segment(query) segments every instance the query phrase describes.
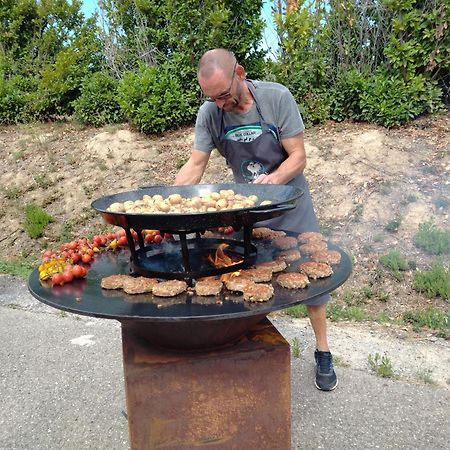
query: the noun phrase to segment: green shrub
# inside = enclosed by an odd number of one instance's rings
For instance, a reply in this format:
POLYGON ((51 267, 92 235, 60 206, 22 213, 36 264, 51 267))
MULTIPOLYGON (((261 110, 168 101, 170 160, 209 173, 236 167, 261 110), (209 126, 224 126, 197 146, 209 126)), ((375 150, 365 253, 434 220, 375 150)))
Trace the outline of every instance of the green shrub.
POLYGON ((49 223, 53 221, 53 218, 43 210, 43 209, 32 203, 26 205, 25 210, 25 220, 24 227, 29 236, 34 239, 41 237, 45 228, 49 223))
POLYGON ((306 127, 310 127, 316 124, 323 123, 330 118, 330 106, 331 102, 329 92, 313 91, 305 95, 300 102, 300 107, 303 119, 306 127))
POLYGON ((428 306, 427 308, 422 310, 416 311, 408 311, 403 314, 403 319, 407 322, 413 325, 414 330, 418 331, 420 328, 427 327, 434 330, 438 330, 446 333, 450 332, 450 311, 447 311, 447 313, 443 313, 432 306, 428 306))
POLYGON ((406 271, 408 269, 408 265, 407 261, 403 259, 399 251, 395 250, 391 250, 388 254, 381 256, 379 259, 380 264, 390 270, 394 277, 399 280, 403 279, 402 271, 406 271))
POLYGON ((437 255, 446 254, 450 253, 450 232, 446 230, 442 230, 430 221, 420 224, 418 232, 414 235, 413 239, 416 245, 429 253, 437 255))
POLYGON ((333 91, 331 111, 331 118, 338 121, 341 121, 348 118, 355 120, 362 120, 362 113, 360 103, 361 95, 365 87, 365 81, 366 75, 354 69, 350 70, 341 72, 338 76, 333 91))
POLYGON ((138 72, 128 72, 119 85, 119 93, 118 100, 123 113, 128 117, 132 124, 144 133, 160 133, 177 127, 192 120, 195 116, 197 109, 195 95, 191 92, 183 90, 181 83, 176 76, 176 70, 168 64, 152 67, 141 66, 138 72))
POLYGON ((450 300, 450 273, 449 268, 444 266, 441 262, 435 262, 430 271, 416 271, 414 280, 413 287, 417 291, 425 293, 429 298, 439 296, 446 300, 450 300))
POLYGON ((392 364, 389 358, 385 355, 381 356, 378 352, 374 354, 368 354, 368 364, 370 369, 376 374, 381 377, 390 378, 395 378, 395 376, 392 364))
POLYGON ((118 83, 108 72, 97 72, 84 78, 81 94, 73 103, 75 111, 75 118, 82 123, 95 126, 102 126, 106 124, 118 123, 123 119, 119 104, 117 100, 117 91, 118 83))
POLYGON ((20 260, 0 260, 0 273, 5 274, 16 276, 23 278, 28 278, 33 269, 34 265, 32 262, 20 260))

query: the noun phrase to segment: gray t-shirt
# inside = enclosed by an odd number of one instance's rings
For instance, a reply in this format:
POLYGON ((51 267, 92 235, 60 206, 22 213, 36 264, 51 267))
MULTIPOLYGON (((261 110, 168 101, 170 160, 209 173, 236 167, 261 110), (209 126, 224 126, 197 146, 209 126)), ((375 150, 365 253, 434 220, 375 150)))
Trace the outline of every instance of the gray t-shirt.
MULTIPOLYGON (((289 90, 281 84, 271 82, 253 81, 255 96, 264 119, 273 133, 282 139, 292 137, 305 130, 305 128, 295 100, 289 90)), ((210 153, 214 148, 220 149, 218 140, 220 132, 219 109, 214 102, 205 102, 199 109, 195 127, 194 149, 210 153)), ((253 140, 261 134, 260 117, 254 102, 250 110, 244 113, 223 112, 225 138, 245 142, 253 140)))

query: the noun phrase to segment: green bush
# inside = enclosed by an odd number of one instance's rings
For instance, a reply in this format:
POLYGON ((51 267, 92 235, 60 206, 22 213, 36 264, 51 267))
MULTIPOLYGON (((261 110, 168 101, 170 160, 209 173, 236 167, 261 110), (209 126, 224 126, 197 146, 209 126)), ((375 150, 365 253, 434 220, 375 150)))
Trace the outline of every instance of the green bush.
POLYGON ((153 67, 143 66, 136 72, 128 72, 120 83, 118 99, 122 111, 132 124, 144 133, 160 133, 175 128, 192 120, 197 112, 196 99, 194 93, 184 90, 176 75, 176 70, 168 64, 153 67))
POLYGON ((399 251, 395 250, 391 250, 388 254, 381 256, 379 259, 380 264, 390 270, 394 277, 398 280, 403 279, 403 275, 401 272, 408 270, 408 265, 407 261, 403 259, 399 251))
POLYGON ((439 229, 436 225, 431 222, 426 222, 419 225, 419 231, 414 235, 413 239, 416 245, 431 254, 439 255, 450 253, 450 231, 439 229))
POLYGON ((303 98, 300 102, 300 107, 305 126, 309 127, 313 125, 323 123, 330 118, 330 95, 325 92, 316 91, 314 92, 310 92, 306 95, 303 98))
POLYGON ((82 123, 95 126, 101 126, 108 124, 120 122, 123 118, 117 98, 118 81, 113 78, 108 72, 97 72, 85 78, 82 86, 81 95, 73 103, 75 114, 75 118, 82 123))
POLYGON ((365 81, 366 75, 354 69, 348 71, 344 71, 338 75, 333 91, 331 109, 331 118, 338 121, 341 121, 348 118, 355 120, 362 120, 362 113, 360 103, 361 95, 365 88, 365 81))
POLYGON ((32 203, 26 205, 25 210, 25 220, 24 227, 30 238, 35 239, 41 237, 45 228, 49 223, 53 221, 53 218, 43 210, 43 209, 32 203))
POLYGON ((432 83, 420 75, 413 77, 410 81, 406 82, 402 79, 394 75, 390 75, 383 71, 379 71, 377 74, 367 80, 360 97, 361 117, 364 120, 382 125, 389 128, 403 124, 415 117, 426 112, 436 112, 442 107, 441 98, 442 94, 441 90, 432 83))
POLYGON ((424 293, 430 298, 439 296, 446 300, 450 300, 450 273, 449 268, 444 266, 441 262, 435 262, 430 271, 417 271, 414 279, 413 288, 418 291, 424 293))
POLYGON ((438 330, 446 333, 450 333, 450 311, 444 313, 429 305, 427 308, 417 311, 408 311, 403 314, 403 319, 407 322, 412 324, 414 330, 419 330, 423 327, 427 327, 434 330, 438 330))

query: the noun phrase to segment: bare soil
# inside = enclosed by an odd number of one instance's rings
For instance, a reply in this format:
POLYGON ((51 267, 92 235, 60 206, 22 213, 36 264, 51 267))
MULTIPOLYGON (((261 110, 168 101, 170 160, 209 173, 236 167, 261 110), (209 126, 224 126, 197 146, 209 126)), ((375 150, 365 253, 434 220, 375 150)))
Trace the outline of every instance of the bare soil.
MULTIPOLYGON (((450 181, 450 113, 437 117, 421 118, 402 128, 390 130, 372 125, 353 123, 331 123, 307 130, 305 137, 308 160, 306 173, 323 230, 331 240, 346 249, 354 258, 354 270, 349 280, 335 294, 335 301, 344 306, 359 306, 373 314, 384 312, 391 318, 399 317, 404 311, 421 309, 430 305, 447 312, 449 304, 441 298, 430 299, 412 289, 415 268, 429 269, 436 257, 425 253, 414 245, 413 238, 420 224, 431 220, 441 229, 449 229, 450 181), (398 280, 379 264, 379 257, 396 248, 411 265, 403 280, 398 280), (395 222, 400 223, 397 231, 387 231, 395 222)), ((147 185, 172 184, 179 168, 189 156, 193 141, 193 127, 185 128, 159 136, 146 136, 123 125, 99 129, 83 128, 71 123, 53 123, 19 126, 0 127, 0 145, 4 169, 0 176, 0 196, 2 207, 0 211, 0 260, 12 260, 25 257, 37 260, 41 249, 56 247, 58 242, 101 231, 105 226, 89 204, 98 197, 147 185), (31 202, 43 207, 54 219, 42 238, 32 241, 24 230, 24 206, 31 202)), ((218 153, 214 152, 202 182, 209 183, 232 181, 231 173, 218 153)), ((448 266, 450 256, 442 258, 448 266)))

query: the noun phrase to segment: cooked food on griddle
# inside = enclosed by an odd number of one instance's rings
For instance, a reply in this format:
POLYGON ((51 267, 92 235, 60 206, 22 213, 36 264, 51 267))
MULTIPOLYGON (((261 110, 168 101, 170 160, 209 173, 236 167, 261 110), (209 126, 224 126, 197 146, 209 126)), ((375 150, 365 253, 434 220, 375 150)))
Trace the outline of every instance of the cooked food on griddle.
POLYGON ((265 227, 257 227, 259 228, 254 228, 252 231, 252 237, 256 239, 273 239, 277 237, 281 237, 286 236, 286 233, 283 231, 272 230, 272 229, 265 227))
POLYGON ((320 278, 324 278, 332 275, 333 271, 330 265, 324 263, 312 261, 308 261, 300 264, 298 268, 299 272, 306 274, 310 278, 315 279, 320 278))
POLYGON ((255 282, 247 278, 246 278, 238 276, 237 277, 233 277, 226 281, 225 280, 225 285, 227 289, 231 291, 242 292, 246 287, 251 286, 256 284, 255 282))
POLYGON ((252 268, 243 270, 242 269, 238 278, 247 278, 257 283, 271 281, 272 277, 272 270, 269 268, 264 268, 261 267, 257 268, 252 268))
POLYGON ((207 277, 198 280, 195 285, 195 291, 197 295, 202 296, 211 296, 218 295, 221 291, 223 282, 213 277, 207 277))
POLYGON ((296 249, 288 249, 290 250, 285 250, 281 252, 279 252, 276 256, 277 259, 283 260, 287 263, 295 261, 300 259, 301 257, 300 251, 296 249))
POLYGON ((244 300, 252 302, 264 302, 270 300, 274 293, 274 290, 272 286, 267 284, 253 284, 255 285, 250 285, 244 288, 243 293, 244 300))
POLYGON ((299 234, 297 238, 300 243, 305 243, 321 241, 326 241, 325 237, 320 233, 318 232, 304 232, 299 234))
POLYGON ((187 285, 185 281, 179 280, 167 280, 169 281, 164 281, 157 284, 153 287, 153 295, 161 297, 172 297, 177 295, 187 290, 187 285))
POLYGON ((256 268, 266 268, 270 269, 273 273, 279 272, 285 269, 286 269, 287 265, 285 261, 281 259, 276 259, 278 260, 267 261, 256 265, 256 268))
POLYGON ((117 274, 119 275, 113 275, 106 277, 102 278, 101 283, 101 287, 104 289, 113 290, 117 289, 121 289, 123 286, 124 281, 133 277, 129 275, 117 274))
POLYGON ((327 249, 327 243, 324 241, 311 241, 313 242, 306 243, 299 246, 299 249, 302 254, 311 254, 317 251, 322 251, 327 249))
POLYGON ((341 260, 341 255, 339 251, 333 250, 323 250, 321 251, 317 251, 311 254, 311 258, 313 261, 331 264, 333 265, 335 264, 339 264, 341 260))
POLYGON ((277 237, 272 240, 273 246, 280 250, 286 250, 297 247, 298 243, 297 239, 294 237, 288 236, 285 236, 281 237, 277 237))
POLYGON ((247 196, 236 193, 231 189, 225 189, 218 192, 210 192, 202 196, 197 196, 185 198, 178 194, 172 194, 166 197, 158 194, 152 196, 146 195, 139 199, 112 203, 107 209, 107 211, 118 213, 139 214, 159 214, 172 213, 176 214, 185 213, 211 212, 247 208, 267 204, 267 200, 260 201, 256 195, 251 195, 247 196))
POLYGON ((158 283, 157 279, 144 277, 129 277, 123 281, 123 285, 122 288, 126 294, 136 294, 151 293, 155 285, 159 284, 158 283))
POLYGON ((299 289, 304 288, 310 283, 307 275, 303 273, 288 272, 290 273, 283 273, 277 276, 277 280, 278 284, 284 288, 293 289, 299 289))

